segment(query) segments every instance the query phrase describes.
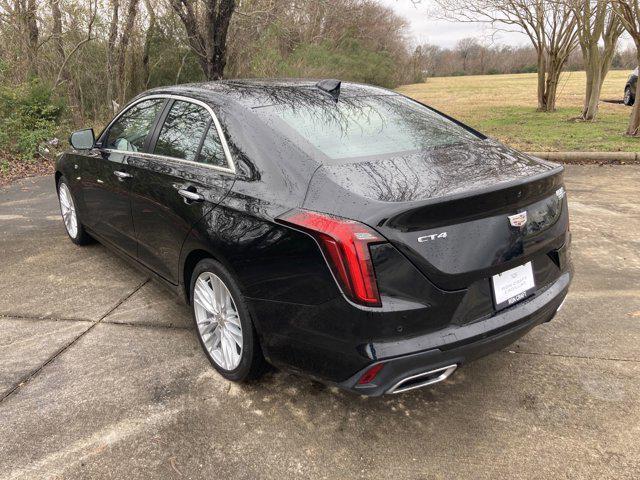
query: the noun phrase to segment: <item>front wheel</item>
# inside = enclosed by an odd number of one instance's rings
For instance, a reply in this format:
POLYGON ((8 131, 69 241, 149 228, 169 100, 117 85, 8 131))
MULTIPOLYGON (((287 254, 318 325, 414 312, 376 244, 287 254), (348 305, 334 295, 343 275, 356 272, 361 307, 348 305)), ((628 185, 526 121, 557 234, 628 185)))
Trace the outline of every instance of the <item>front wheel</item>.
POLYGON ((74 199, 65 177, 63 175, 58 182, 57 189, 61 214, 64 222, 65 228, 72 242, 78 245, 84 245, 91 242, 91 238, 86 232, 83 226, 80 222, 78 218, 76 206, 74 199))
POLYGON ((257 378, 264 370, 265 363, 251 316, 236 281, 223 265, 211 259, 204 259, 197 264, 192 275, 190 289, 190 296, 193 314, 199 340, 208 358, 216 370, 226 379, 239 382, 257 378))
POLYGON ((623 99, 623 103, 627 106, 632 106, 634 103, 634 96, 632 90, 628 85, 625 89, 624 97, 623 99))

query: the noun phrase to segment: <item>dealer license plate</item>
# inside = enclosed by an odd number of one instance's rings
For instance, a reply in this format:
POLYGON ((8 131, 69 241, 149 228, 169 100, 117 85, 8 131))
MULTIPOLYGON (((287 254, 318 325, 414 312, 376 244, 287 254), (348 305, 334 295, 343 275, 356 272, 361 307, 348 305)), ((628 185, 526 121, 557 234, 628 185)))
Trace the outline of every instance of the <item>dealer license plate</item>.
POLYGON ((531 261, 525 264, 514 268, 493 276, 492 279, 494 299, 496 309, 500 310, 516 303, 526 298, 535 292, 535 283, 531 261))

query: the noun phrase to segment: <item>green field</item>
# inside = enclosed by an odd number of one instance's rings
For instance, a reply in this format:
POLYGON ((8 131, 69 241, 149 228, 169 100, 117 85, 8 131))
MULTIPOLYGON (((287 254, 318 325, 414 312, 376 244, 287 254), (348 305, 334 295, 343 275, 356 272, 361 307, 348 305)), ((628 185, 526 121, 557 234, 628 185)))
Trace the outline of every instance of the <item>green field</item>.
MULTIPOLYGON (((640 149, 640 139, 624 136, 631 109, 621 104, 601 102, 598 117, 595 122, 583 122, 574 120, 580 114, 585 82, 585 72, 566 72, 561 78, 557 104, 558 110, 553 113, 536 112, 536 74, 524 74, 431 78, 425 83, 401 86, 397 90, 432 106, 466 123, 484 133, 519 149, 527 151, 636 151, 640 149)), ((620 100, 629 71, 612 71, 604 82, 602 100, 620 100)))

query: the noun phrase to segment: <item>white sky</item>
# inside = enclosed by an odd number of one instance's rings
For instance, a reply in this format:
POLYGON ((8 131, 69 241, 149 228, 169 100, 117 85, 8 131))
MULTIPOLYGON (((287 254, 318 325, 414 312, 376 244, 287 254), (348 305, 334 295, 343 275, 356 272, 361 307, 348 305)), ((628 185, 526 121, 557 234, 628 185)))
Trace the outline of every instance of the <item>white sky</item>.
POLYGON ((415 44, 429 43, 444 47, 453 47, 460 40, 466 37, 474 37, 484 40, 488 43, 492 42, 501 44, 520 45, 527 44, 528 40, 523 34, 499 32, 495 34, 484 24, 479 23, 475 24, 449 21, 435 19, 436 4, 431 0, 425 0, 415 3, 410 0, 380 0, 381 3, 390 7, 400 16, 406 19, 409 24, 409 32, 415 44))
MULTIPOLYGON (((476 24, 438 20, 435 14, 436 6, 434 0, 422 0, 415 3, 410 0, 378 0, 383 4, 389 6, 399 15, 408 21, 412 42, 416 44, 429 43, 444 47, 453 47, 460 40, 466 37, 475 37, 489 44, 493 43, 513 45, 529 45, 529 40, 524 34, 516 32, 499 32, 495 33, 485 24, 480 23, 476 24)), ((630 39, 623 37, 621 44, 630 43, 630 39)))

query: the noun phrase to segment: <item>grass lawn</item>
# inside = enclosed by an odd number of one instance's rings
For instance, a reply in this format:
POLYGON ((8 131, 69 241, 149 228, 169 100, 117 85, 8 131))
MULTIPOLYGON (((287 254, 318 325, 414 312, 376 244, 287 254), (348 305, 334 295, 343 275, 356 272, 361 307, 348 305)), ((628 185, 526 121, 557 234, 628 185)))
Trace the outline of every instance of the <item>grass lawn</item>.
MULTIPOLYGON (((601 102, 597 119, 594 123, 572 120, 579 115, 583 99, 585 72, 566 72, 561 78, 557 104, 558 110, 553 113, 537 113, 536 74, 524 74, 430 78, 425 83, 400 86, 398 91, 430 105, 466 123, 487 135, 494 137, 516 148, 527 151, 640 151, 640 139, 624 136, 631 109, 623 105, 601 102)), ((607 77, 601 98, 618 100, 622 98, 625 83, 630 71, 611 71, 607 77)))

